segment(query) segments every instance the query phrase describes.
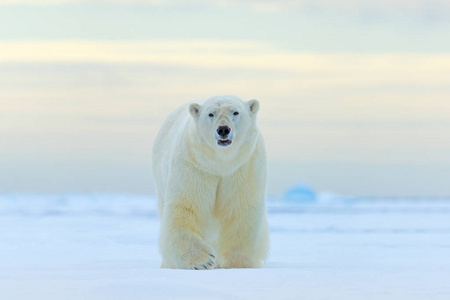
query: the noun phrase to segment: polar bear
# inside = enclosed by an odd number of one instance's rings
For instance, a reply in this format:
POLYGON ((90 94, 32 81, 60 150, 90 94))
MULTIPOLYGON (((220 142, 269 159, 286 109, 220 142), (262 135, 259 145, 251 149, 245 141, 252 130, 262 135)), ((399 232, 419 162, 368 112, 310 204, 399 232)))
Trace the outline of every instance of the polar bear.
POLYGON ((162 257, 162 268, 197 269, 232 268, 253 268, 262 267, 268 253, 269 239, 265 197, 266 193, 266 154, 264 141, 257 124, 257 113, 260 106, 257 100, 244 101, 234 96, 216 96, 203 101, 187 103, 178 108, 167 117, 155 139, 152 151, 152 166, 157 189, 159 212, 161 223, 159 244, 162 257))

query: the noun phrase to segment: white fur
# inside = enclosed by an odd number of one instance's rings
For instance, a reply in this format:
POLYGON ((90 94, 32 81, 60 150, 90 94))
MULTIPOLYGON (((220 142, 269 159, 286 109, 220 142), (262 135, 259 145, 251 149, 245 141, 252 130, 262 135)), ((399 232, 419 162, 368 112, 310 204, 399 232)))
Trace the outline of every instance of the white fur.
POLYGON ((160 248, 163 260, 161 267, 166 268, 201 269, 226 268, 244 268, 261 267, 267 256, 269 240, 265 196, 267 175, 265 145, 261 134, 257 126, 256 117, 260 104, 256 99, 245 102, 234 96, 217 96, 201 102, 185 104, 170 114, 164 122, 154 142, 152 157, 153 171, 157 186, 159 211, 161 219, 160 248), (232 144, 226 148, 218 146, 218 137, 216 131, 219 125, 228 125, 231 129, 232 144), (211 112, 215 117, 210 117, 211 112))

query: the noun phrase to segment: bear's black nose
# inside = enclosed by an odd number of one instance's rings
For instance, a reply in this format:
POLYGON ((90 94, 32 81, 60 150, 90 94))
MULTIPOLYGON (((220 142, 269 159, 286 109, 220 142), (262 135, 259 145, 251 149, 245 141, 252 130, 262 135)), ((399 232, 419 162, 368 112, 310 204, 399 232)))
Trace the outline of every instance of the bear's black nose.
POLYGON ((230 127, 226 126, 219 126, 217 130, 218 135, 222 137, 226 137, 231 131, 230 127))

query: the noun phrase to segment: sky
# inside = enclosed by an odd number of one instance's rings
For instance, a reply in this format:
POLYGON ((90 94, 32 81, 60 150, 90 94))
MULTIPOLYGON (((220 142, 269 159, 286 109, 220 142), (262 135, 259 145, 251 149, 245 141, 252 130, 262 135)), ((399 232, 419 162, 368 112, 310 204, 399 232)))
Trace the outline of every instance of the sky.
POLYGON ((73 192, 155 193, 150 167, 150 150, 159 126, 169 112, 185 102, 223 94, 234 94, 245 100, 256 98, 261 102, 259 123, 267 144, 269 164, 269 195, 282 195, 290 187, 301 181, 318 190, 344 194, 390 196, 450 195, 450 7, 449 1, 269 1, 38 1, 0 1, 0 192, 35 192, 50 193, 73 192))

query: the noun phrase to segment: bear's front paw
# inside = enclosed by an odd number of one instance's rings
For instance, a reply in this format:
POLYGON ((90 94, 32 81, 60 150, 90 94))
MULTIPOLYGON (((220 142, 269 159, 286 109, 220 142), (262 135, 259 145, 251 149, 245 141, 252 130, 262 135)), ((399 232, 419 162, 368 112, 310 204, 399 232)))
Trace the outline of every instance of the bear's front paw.
POLYGON ((197 249, 186 254, 182 257, 184 268, 188 269, 197 270, 206 270, 215 269, 217 266, 217 261, 216 257, 211 250, 207 249, 197 249))

